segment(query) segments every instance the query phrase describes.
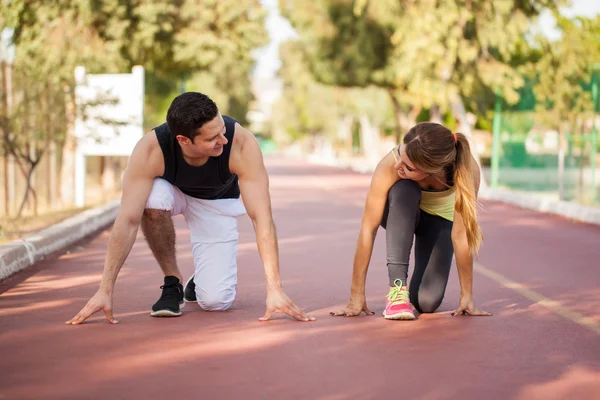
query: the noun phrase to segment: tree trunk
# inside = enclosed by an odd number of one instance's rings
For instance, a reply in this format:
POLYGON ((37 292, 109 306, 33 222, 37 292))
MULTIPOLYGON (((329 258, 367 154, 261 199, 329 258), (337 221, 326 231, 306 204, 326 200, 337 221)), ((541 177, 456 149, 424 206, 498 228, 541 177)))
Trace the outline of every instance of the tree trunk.
POLYGON ((390 96, 394 110, 395 121, 396 131, 396 142, 399 143, 403 140, 404 133, 416 125, 417 118, 420 113, 422 109, 422 105, 418 104, 412 106, 408 113, 403 112, 398 99, 395 91, 391 90, 387 90, 390 96))
POLYGON ((102 189, 102 191, 101 195, 103 199, 104 201, 105 199, 104 197, 107 191, 107 184, 108 186, 107 177, 107 168, 108 156, 100 156, 99 159, 99 169, 100 181, 102 189))
POLYGON ((103 191, 103 195, 105 199, 112 195, 114 193, 116 186, 116 172, 117 168, 116 167, 117 159, 113 157, 109 156, 102 156, 101 159, 101 176, 103 191))
POLYGON ((585 180, 584 175, 584 169, 586 165, 583 161, 587 157, 583 157, 586 155, 586 146, 584 141, 581 148, 579 160, 578 195, 578 201, 585 201, 585 197, 584 184, 585 180))
POLYGON ((53 121, 51 115, 53 114, 49 111, 47 132, 48 138, 48 147, 47 166, 48 170, 47 174, 48 178, 47 187, 47 204, 50 209, 54 209, 56 206, 56 193, 57 177, 56 164, 57 160, 56 153, 56 146, 53 121))
POLYGON ((22 202, 17 213, 17 218, 21 217, 24 208, 27 203, 29 191, 31 193, 34 201, 33 207, 34 215, 37 216, 37 194, 32 184, 32 180, 34 176, 35 169, 39 162, 43 153, 40 153, 40 158, 36 159, 30 157, 31 151, 28 145, 24 153, 19 154, 14 148, 10 149, 22 174, 26 180, 26 186, 22 202), (29 169, 28 171, 20 160, 19 162, 19 156, 29 164, 29 169))
POLYGON ((458 132, 462 133, 468 137, 471 145, 473 145, 473 139, 471 123, 468 120, 468 116, 463 102, 461 97, 457 95, 452 105, 452 111, 453 115, 459 124, 458 128, 458 132))
POLYGON ((4 165, 3 164, 4 178, 5 183, 4 186, 5 216, 8 217, 10 216, 10 203, 9 184, 10 186, 9 179, 9 173, 8 169, 9 169, 8 155, 6 151, 3 157, 3 161, 4 165))
MULTIPOLYGON (((34 170, 35 166, 32 166, 27 174, 26 185, 22 202, 21 203, 20 207, 17 214, 17 218, 21 217, 25 206, 28 200, 28 195, 30 191, 31 189, 32 191, 31 183, 31 179, 33 175, 34 170)), ((32 193, 33 195, 33 190, 32 193)))
POLYGON ((393 89, 388 89, 388 93, 392 102, 393 107, 394 111, 394 117, 396 132, 396 140, 399 144, 403 136, 402 121, 402 110, 399 102, 393 89))
POLYGON ((29 190, 30 190, 33 200, 33 204, 34 216, 38 217, 38 202, 36 190, 35 191, 33 179, 34 179, 34 174, 32 171, 32 176, 30 180, 31 182, 29 190))
POLYGON ((361 128, 360 131, 360 142, 362 151, 369 164, 373 166, 379 161, 380 156, 379 152, 380 146, 379 129, 371 123, 370 118, 366 115, 362 115, 359 120, 361 128))
MULTIPOLYGON (((586 140, 583 140, 580 145, 578 157, 579 157, 578 162, 579 167, 578 192, 577 196, 579 201, 586 201, 585 178, 585 168, 588 163, 584 161, 589 161, 591 157, 586 154, 588 154, 587 149, 588 148, 586 140)), ((580 132, 584 132, 584 123, 583 118, 578 118, 576 123, 573 129, 580 132)))
POLYGON ((440 107, 438 105, 434 104, 433 104, 430 109, 430 121, 433 122, 440 124, 443 124, 443 121, 440 107))
POLYGON ((66 126, 65 139, 62 150, 62 154, 60 174, 60 199, 63 206, 73 205, 75 201, 74 185, 75 179, 75 153, 77 146, 76 138, 74 136, 75 110, 75 103, 74 94, 68 89, 66 89, 65 98, 65 110, 66 126))
POLYGON ((1 96, 0 106, 1 106, 0 112, 2 135, 4 151, 4 176, 5 214, 8 218, 11 213, 11 203, 12 205, 11 193, 14 189, 14 180, 11 180, 10 173, 9 171, 11 166, 10 153, 8 146, 9 128, 10 114, 9 116, 8 93, 8 67, 6 62, 2 61, 0 65, 1 79, 1 88, 0 92, 1 96))
POLYGON ((52 86, 48 85, 44 94, 45 104, 44 112, 45 110, 46 132, 46 138, 47 136, 46 146, 48 153, 46 164, 47 164, 46 200, 46 204, 49 209, 53 209, 56 204, 56 147, 54 131, 53 113, 51 109, 51 94, 52 86))
MULTIPOLYGON (((32 195, 33 201, 33 210, 34 216, 38 217, 38 211, 39 211, 38 207, 37 194, 35 190, 35 178, 36 180, 35 168, 36 167, 32 166, 29 180, 30 182, 30 190, 32 195)), ((33 134, 30 138, 31 142, 29 157, 30 157, 30 160, 37 160, 36 151, 33 134)))
POLYGON ((338 119, 337 126, 337 138, 342 142, 343 146, 343 151, 347 153, 349 157, 352 153, 352 130, 353 118, 351 115, 347 115, 338 119))
POLYGON ((417 124, 417 119, 422 109, 422 105, 416 105, 411 108, 411 109, 407 116, 407 130, 411 128, 417 124))
POLYGON ((16 197, 16 182, 15 165, 15 161, 14 157, 10 154, 6 156, 8 159, 8 183, 7 181, 9 192, 8 191, 9 197, 10 214, 12 215, 15 211, 16 197))
POLYGON ((54 140, 51 140, 49 144, 48 153, 48 161, 47 159, 48 167, 48 205, 50 209, 54 209, 56 206, 56 202, 57 170, 56 165, 57 161, 56 152, 56 144, 54 140))
POLYGON ((476 148, 476 144, 472 132, 472 126, 473 122, 469 120, 469 117, 466 111, 464 104, 460 95, 456 95, 451 105, 453 115, 459 124, 458 131, 463 134, 468 138, 472 154, 480 168, 480 187, 482 188, 487 187, 487 182, 483 173, 483 169, 481 165, 481 160, 476 148))

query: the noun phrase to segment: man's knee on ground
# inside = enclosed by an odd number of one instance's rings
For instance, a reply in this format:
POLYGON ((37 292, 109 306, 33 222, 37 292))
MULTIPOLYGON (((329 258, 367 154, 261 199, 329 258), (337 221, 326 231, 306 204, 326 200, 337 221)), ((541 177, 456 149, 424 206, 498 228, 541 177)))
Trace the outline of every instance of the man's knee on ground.
POLYGON ((208 311, 224 311, 228 310, 231 306, 235 298, 235 289, 227 289, 225 290, 221 290, 201 291, 197 290, 196 294, 198 303, 203 310, 208 311))

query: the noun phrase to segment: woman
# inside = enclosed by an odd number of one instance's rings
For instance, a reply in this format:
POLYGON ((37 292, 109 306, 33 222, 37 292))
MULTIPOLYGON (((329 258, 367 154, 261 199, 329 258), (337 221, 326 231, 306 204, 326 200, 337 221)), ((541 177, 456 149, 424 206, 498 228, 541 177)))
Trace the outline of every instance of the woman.
POLYGON ((386 247, 390 289, 388 293, 384 315, 386 319, 416 319, 411 304, 421 313, 433 313, 443 300, 453 256, 455 252, 461 289, 459 306, 451 315, 492 315, 474 308, 472 292, 473 255, 477 254, 482 238, 476 212, 480 175, 479 168, 472 155, 467 137, 460 133, 453 133, 444 126, 434 123, 420 123, 411 129, 405 136, 402 144, 394 149, 380 161, 373 175, 363 216, 354 262, 350 301, 345 309, 330 314, 337 316, 356 316, 364 312, 368 315, 373 314, 367 307, 365 296, 365 281, 374 241, 379 225, 386 229, 386 247), (406 286, 410 253, 415 240, 415 265, 408 290, 406 286))

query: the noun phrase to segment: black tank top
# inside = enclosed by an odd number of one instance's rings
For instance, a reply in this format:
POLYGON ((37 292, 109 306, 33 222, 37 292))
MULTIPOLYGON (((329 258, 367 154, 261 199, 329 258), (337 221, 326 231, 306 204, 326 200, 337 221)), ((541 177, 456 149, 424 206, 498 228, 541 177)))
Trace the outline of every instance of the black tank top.
POLYGON ((195 198, 210 200, 232 198, 240 198, 240 193, 237 175, 231 173, 229 169, 229 160, 234 137, 236 119, 223 115, 228 143, 224 145, 222 154, 217 157, 210 157, 206 163, 201 166, 191 166, 184 160, 180 146, 176 139, 171 132, 166 122, 154 129, 163 154, 165 167, 164 175, 160 177, 177 187, 185 194, 195 198))

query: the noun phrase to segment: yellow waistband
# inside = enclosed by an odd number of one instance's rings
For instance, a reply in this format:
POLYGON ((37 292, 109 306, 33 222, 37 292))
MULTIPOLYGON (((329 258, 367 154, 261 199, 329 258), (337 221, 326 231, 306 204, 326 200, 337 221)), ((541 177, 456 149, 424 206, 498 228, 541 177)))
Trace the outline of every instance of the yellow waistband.
POLYGON ((437 215, 452 222, 454 217, 456 192, 455 191, 455 187, 441 192, 432 192, 423 190, 421 191, 422 195, 420 206, 421 210, 433 215, 437 215))

